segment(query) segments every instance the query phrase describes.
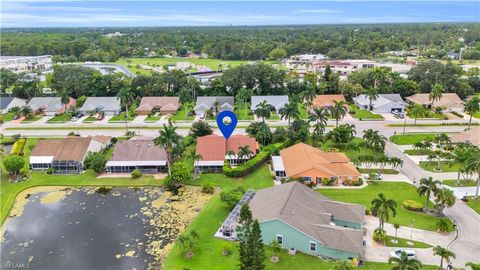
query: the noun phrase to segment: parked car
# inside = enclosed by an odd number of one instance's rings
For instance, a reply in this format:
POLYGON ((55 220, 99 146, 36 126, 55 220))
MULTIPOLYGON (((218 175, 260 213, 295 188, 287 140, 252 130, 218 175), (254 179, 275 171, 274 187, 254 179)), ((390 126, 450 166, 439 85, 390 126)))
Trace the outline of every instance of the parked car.
POLYGON ((400 258, 402 252, 405 252, 407 255, 409 260, 411 259, 415 259, 416 257, 416 252, 414 250, 406 249, 397 249, 393 251, 392 250, 391 255, 390 253, 391 257, 400 258))
POLYGON ((201 120, 205 119, 205 113, 201 113, 200 115, 200 119, 203 119, 201 120))
POLYGON ((71 122, 74 122, 78 121, 79 117, 77 116, 75 116, 71 118, 71 122))
POLYGON ((393 111, 392 112, 392 113, 395 117, 403 119, 404 118, 404 114, 403 112, 393 111))

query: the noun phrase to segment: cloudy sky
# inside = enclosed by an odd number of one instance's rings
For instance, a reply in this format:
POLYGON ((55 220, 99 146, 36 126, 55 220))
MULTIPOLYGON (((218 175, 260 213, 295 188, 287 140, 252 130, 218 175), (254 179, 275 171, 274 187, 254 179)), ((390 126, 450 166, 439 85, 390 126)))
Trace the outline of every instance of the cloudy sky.
POLYGON ((1 0, 1 27, 37 27, 124 26, 155 26, 258 25, 307 24, 380 23, 415 22, 480 22, 480 1, 353 1, 304 1, 300 2, 282 1, 177 1, 89 1, 61 0, 1 0))

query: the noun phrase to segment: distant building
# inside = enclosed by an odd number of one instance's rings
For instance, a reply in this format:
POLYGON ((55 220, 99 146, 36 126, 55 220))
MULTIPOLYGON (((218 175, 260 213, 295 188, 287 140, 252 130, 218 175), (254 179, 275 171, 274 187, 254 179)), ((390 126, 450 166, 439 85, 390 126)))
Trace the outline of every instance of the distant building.
POLYGON ((32 150, 29 158, 30 170, 46 170, 50 168, 52 169, 54 174, 77 174, 82 172, 85 170, 85 166, 84 162, 88 152, 97 152, 104 148, 109 142, 105 136, 83 137, 75 137, 74 136, 61 139, 40 139, 32 150))
POLYGON ((460 53, 455 53, 457 52, 449 51, 451 52, 447 52, 447 56, 448 58, 458 60, 460 57, 460 53))
POLYGON ((41 56, 0 56, 0 69, 6 69, 15 72, 33 71, 51 69, 53 65, 52 59, 52 55, 45 55, 41 56))
POLYGON ((337 72, 341 75, 348 75, 355 71, 365 68, 373 68, 375 65, 375 63, 369 60, 361 59, 355 59, 353 60, 332 60, 315 62, 312 66, 314 71, 323 73, 328 65, 333 72, 337 72))

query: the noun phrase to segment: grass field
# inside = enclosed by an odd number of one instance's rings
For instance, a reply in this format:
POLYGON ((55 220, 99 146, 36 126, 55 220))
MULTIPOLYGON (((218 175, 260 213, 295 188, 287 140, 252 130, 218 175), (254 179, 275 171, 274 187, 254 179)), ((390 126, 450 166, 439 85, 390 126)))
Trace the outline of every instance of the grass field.
POLYGON ((81 122, 86 123, 92 123, 97 121, 99 120, 95 117, 88 117, 86 118, 81 122))
POLYGON ((9 112, 10 113, 2 114, 0 117, 0 119, 4 121, 4 122, 8 122, 12 120, 13 120, 14 114, 9 112))
POLYGON ((457 186, 457 180, 455 179, 451 179, 447 180, 442 180, 442 184, 445 185, 453 187, 471 187, 476 186, 476 181, 474 180, 467 181, 465 180, 460 180, 460 185, 457 186))
POLYGON ((117 115, 110 118, 108 122, 111 123, 116 123, 120 122, 121 123, 126 121, 129 122, 135 119, 136 116, 130 113, 128 119, 125 112, 121 112, 121 113, 117 115))
MULTIPOLYGON (((384 153, 382 152, 378 152, 371 149, 373 148, 365 147, 360 143, 364 141, 360 138, 356 137, 354 137, 352 141, 354 143, 358 145, 358 149, 354 150, 350 149, 346 149, 342 148, 338 149, 340 151, 344 153, 351 159, 356 157, 360 155, 384 155, 384 153)), ((324 151, 330 151, 333 146, 331 140, 328 140, 320 146, 320 149, 324 151)))
POLYGON ((476 199, 473 197, 468 197, 469 201, 467 203, 471 208, 479 214, 480 214, 480 199, 476 199))
POLYGON ((432 246, 426 243, 418 241, 408 239, 400 238, 396 238, 393 236, 387 236, 387 239, 386 246, 391 247, 396 247, 415 248, 428 248, 432 247, 432 246), (395 239, 399 242, 397 243, 392 243, 392 240, 395 239), (407 242, 411 242, 414 244, 412 245, 408 245, 407 242))
POLYGON ((171 119, 174 120, 178 120, 182 121, 187 120, 192 120, 194 119, 194 115, 188 116, 188 112, 192 110, 194 108, 194 104, 192 103, 185 103, 187 104, 182 104, 181 107, 176 114, 171 116, 171 119))
POLYGON ((351 116, 357 119, 364 120, 380 120, 384 119, 383 116, 379 115, 367 110, 361 109, 356 108, 355 106, 351 106, 349 112, 351 116))
POLYGON ((47 119, 47 123, 62 123, 69 122, 71 119, 71 115, 66 113, 64 114, 57 115, 53 117, 48 120, 47 119))
POLYGON ((454 163, 446 161, 441 161, 440 166, 440 171, 436 170, 437 165, 437 161, 420 161, 420 167, 424 169, 425 170, 432 172, 458 172, 460 168, 460 166, 458 163, 454 163))
POLYGON ((40 115, 36 116, 31 116, 27 117, 20 122, 25 124, 35 122, 39 120, 44 117, 43 115, 40 115))
POLYGON ((433 138, 436 135, 441 133, 407 133, 404 135, 394 135, 390 137, 390 141, 396 144, 401 145, 412 145, 416 143, 424 140, 429 137, 433 138))
MULTIPOLYGON (((344 201, 345 202, 361 204, 369 208, 371 207, 371 201, 378 196, 379 193, 383 193, 387 199, 392 199, 396 201, 397 205, 397 215, 389 220, 388 223, 397 223, 403 226, 411 226, 413 222, 413 227, 432 231, 436 230, 436 223, 440 219, 423 213, 411 211, 403 209, 400 205, 404 200, 413 200, 423 204, 425 203, 425 197, 418 195, 415 187, 407 183, 395 182, 370 182, 367 187, 360 189, 353 189, 347 190, 343 189, 319 189, 318 191, 334 200, 344 201)), ((450 228, 452 228, 452 223, 449 221, 450 228)))
POLYGON ((161 117, 159 116, 156 115, 152 116, 147 116, 144 121, 144 122, 148 123, 152 123, 157 122, 159 121, 161 117))

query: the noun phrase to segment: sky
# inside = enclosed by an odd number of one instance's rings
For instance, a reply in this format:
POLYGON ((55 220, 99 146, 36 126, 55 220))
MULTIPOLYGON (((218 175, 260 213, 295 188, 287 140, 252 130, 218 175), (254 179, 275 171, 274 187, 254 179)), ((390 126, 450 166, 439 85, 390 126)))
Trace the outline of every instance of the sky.
POLYGON ((1 0, 1 14, 0 18, 1 28, 21 27, 119 27, 142 26, 214 26, 237 25, 283 25, 306 24, 340 24, 385 23, 436 22, 480 22, 480 1, 347 1, 343 0, 331 1, 213 1, 138 1, 120 0, 94 1, 56 0, 1 0))

